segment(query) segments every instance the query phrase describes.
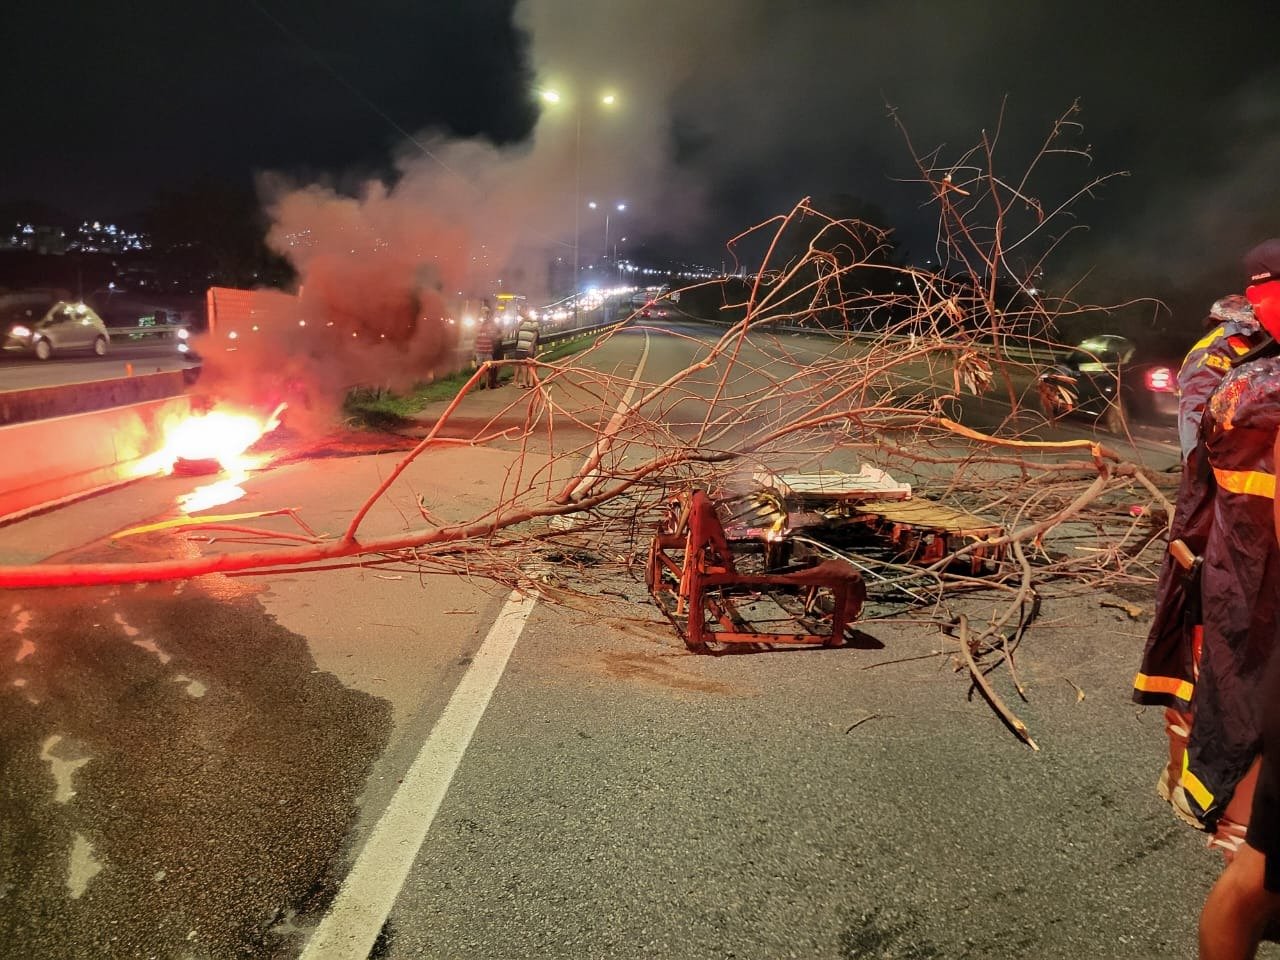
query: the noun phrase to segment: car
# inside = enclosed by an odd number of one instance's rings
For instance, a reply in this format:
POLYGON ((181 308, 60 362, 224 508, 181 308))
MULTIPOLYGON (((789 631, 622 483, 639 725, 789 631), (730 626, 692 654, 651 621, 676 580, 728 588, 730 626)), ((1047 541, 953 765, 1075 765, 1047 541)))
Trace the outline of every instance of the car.
POLYGON ((1123 433, 1131 422, 1175 423, 1178 411, 1177 364, 1148 354, 1126 337, 1106 334, 1087 338, 1075 346, 1070 353, 1039 374, 1037 386, 1042 410, 1049 419, 1071 415, 1097 419, 1108 432, 1123 433))
POLYGON ((659 303, 655 300, 648 300, 638 312, 638 315, 643 318, 654 319, 664 319, 668 317, 670 312, 669 308, 665 305, 659 303))
POLYGON ((6 324, 2 344, 4 351, 30 353, 40 360, 48 360, 57 352, 80 349, 87 350, 98 356, 103 356, 110 346, 110 335, 100 316, 83 302, 59 301, 45 311, 27 309, 24 316, 6 324))

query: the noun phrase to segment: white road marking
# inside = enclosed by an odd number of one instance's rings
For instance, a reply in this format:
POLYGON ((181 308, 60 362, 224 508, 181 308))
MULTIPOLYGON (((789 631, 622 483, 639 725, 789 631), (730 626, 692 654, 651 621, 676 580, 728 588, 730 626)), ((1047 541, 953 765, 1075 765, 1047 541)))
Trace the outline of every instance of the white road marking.
POLYGON ((194 698, 200 698, 204 696, 207 691, 206 685, 185 675, 180 674, 173 677, 172 680, 179 683, 186 684, 186 691, 188 695, 194 698))
POLYGON ((31 621, 31 613, 18 604, 14 604, 10 610, 16 615, 16 620, 12 628, 13 635, 22 638, 19 649, 15 656, 15 662, 20 662, 36 650, 34 643, 23 636, 31 621))
POLYGON ((72 783, 72 779, 77 770, 89 762, 91 758, 87 756, 78 756, 67 759, 54 754, 64 738, 58 734, 52 734, 42 743, 40 756, 50 767, 55 783, 55 791, 54 802, 62 804, 68 803, 75 793, 72 783))
POLYGON ((69 857, 67 885, 71 898, 76 899, 83 895, 89 883, 103 868, 103 863, 94 857, 93 844, 77 831, 74 835, 69 857))
POLYGON ((148 638, 146 639, 135 639, 131 641, 132 644, 150 653, 158 659, 161 664, 167 664, 172 658, 170 655, 163 651, 153 639, 148 638))
POLYGON ((609 422, 597 440, 592 453, 587 456, 579 469, 579 473, 590 468, 569 491, 573 495, 584 497, 601 478, 599 463, 612 447, 614 438, 621 426, 640 383, 648 358, 651 340, 649 332, 645 330, 643 349, 632 377, 609 422))
POLYGON ((536 601, 534 597, 515 591, 510 595, 438 721, 371 834, 330 909, 312 935, 299 960, 363 960, 368 956, 407 876, 536 601))

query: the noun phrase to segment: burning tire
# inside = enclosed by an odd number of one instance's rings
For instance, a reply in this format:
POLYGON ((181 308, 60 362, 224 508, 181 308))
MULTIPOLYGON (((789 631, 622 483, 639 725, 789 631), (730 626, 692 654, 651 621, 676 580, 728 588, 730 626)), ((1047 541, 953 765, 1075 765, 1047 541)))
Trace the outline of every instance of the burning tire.
POLYGON ((215 458, 191 459, 180 457, 174 461, 172 471, 175 476, 204 476, 219 473, 222 469, 221 462, 215 458))

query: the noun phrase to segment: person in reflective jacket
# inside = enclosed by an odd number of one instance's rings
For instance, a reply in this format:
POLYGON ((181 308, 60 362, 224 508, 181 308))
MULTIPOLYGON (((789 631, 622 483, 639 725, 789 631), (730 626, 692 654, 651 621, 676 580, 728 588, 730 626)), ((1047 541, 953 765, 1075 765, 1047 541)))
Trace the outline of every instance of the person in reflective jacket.
POLYGON ((1203 641, 1193 703, 1194 720, 1186 751, 1177 799, 1215 833, 1214 842, 1230 856, 1243 842, 1259 760, 1260 735, 1257 703, 1263 671, 1280 633, 1280 551, 1272 531, 1276 470, 1274 448, 1280 425, 1280 352, 1275 341, 1280 332, 1280 238, 1259 245, 1245 257, 1250 281, 1245 293, 1268 340, 1239 358, 1209 400, 1201 433, 1215 489, 1212 522, 1205 547, 1201 587, 1203 641))
MULTIPOLYGON (((1231 295, 1214 302, 1205 323, 1208 331, 1189 351, 1179 371, 1179 434, 1183 472, 1168 542, 1184 546, 1181 552, 1170 551, 1164 559, 1157 588, 1156 610, 1133 693, 1137 703, 1164 706, 1170 756, 1157 784, 1157 794, 1172 804, 1180 780, 1183 756, 1192 721, 1191 700, 1201 640, 1200 564, 1212 520, 1214 481, 1200 437, 1200 425, 1208 399, 1235 362, 1267 338, 1245 296, 1231 295)), ((1174 804, 1175 813, 1190 824, 1201 825, 1182 805, 1174 804)))
POLYGON ((515 383, 519 388, 532 388, 537 384, 532 362, 537 355, 540 338, 540 328, 537 319, 528 314, 524 314, 516 331, 515 357, 522 362, 515 369, 515 383))
POLYGON ((1180 785, 1189 809, 1216 835, 1213 843, 1231 855, 1244 838, 1259 753, 1259 731, 1255 705, 1262 676, 1280 630, 1280 549, 1271 533, 1275 482, 1274 444, 1280 423, 1280 356, 1273 355, 1242 364, 1230 373, 1210 398, 1202 431, 1208 463, 1214 477, 1213 517, 1205 547, 1201 580, 1203 640, 1192 705, 1194 721, 1189 735, 1180 785))
POLYGON ((1208 399, 1236 360, 1258 345, 1265 335, 1246 297, 1231 294, 1218 300, 1212 305, 1206 322, 1207 332, 1191 349, 1184 359, 1177 378, 1179 394, 1178 430, 1182 459, 1186 459, 1196 444, 1201 418, 1208 399))
MULTIPOLYGON (((1214 885, 1204 904, 1199 925, 1199 960, 1247 960, 1254 957, 1261 941, 1270 929, 1273 940, 1280 917, 1280 657, 1273 651, 1267 678, 1262 684, 1258 706, 1262 736, 1262 760, 1245 843, 1214 885)), ((1280 507, 1273 511, 1276 538, 1280 538, 1280 507)), ((1280 462, 1280 441, 1273 450, 1273 462, 1280 462)))
MULTIPOLYGON (((1273 341, 1245 298, 1227 297, 1214 304, 1208 323, 1213 328, 1190 351, 1180 372, 1180 437, 1183 441, 1183 472, 1169 539, 1171 547, 1163 565, 1157 591, 1156 612, 1133 690, 1135 702, 1164 706, 1170 754, 1156 789, 1182 820, 1200 827, 1202 810, 1194 810, 1181 786, 1187 740, 1192 728, 1193 701, 1203 638, 1201 607, 1220 599, 1201 587, 1204 560, 1215 518, 1217 479, 1208 449, 1210 437, 1215 437, 1219 461, 1225 448, 1225 433, 1199 430, 1207 400, 1235 364, 1246 363, 1273 341), (1184 438, 1189 431, 1196 439, 1189 445, 1184 438)), ((1242 830, 1236 819, 1247 818, 1247 782, 1231 813, 1224 820, 1215 843, 1229 849, 1237 845, 1242 830)), ((1270 248, 1265 244, 1251 251, 1246 259, 1249 288, 1253 293, 1255 270, 1249 259, 1270 248)))

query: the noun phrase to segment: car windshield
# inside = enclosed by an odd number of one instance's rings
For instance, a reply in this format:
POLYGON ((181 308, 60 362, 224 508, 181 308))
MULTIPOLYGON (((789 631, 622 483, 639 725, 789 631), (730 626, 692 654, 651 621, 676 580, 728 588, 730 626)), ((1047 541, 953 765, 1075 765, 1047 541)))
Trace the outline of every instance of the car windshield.
POLYGON ((1067 363, 1082 370, 1097 369, 1118 364, 1130 360, 1134 351, 1134 344, 1125 338, 1113 336, 1103 336, 1082 341, 1067 358, 1067 363))
POLYGON ((1087 364, 1100 365, 1117 364, 1120 358, 1112 351, 1086 351, 1078 349, 1070 354, 1067 361, 1071 366, 1081 367, 1087 364))

